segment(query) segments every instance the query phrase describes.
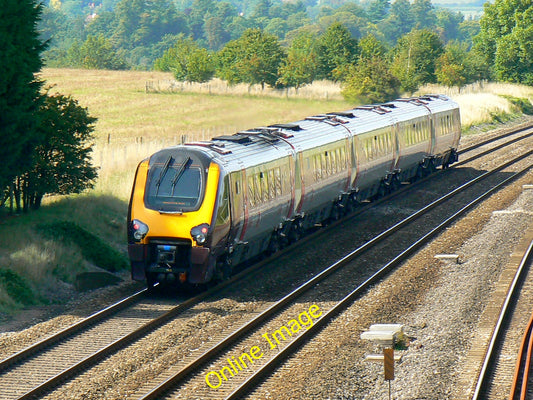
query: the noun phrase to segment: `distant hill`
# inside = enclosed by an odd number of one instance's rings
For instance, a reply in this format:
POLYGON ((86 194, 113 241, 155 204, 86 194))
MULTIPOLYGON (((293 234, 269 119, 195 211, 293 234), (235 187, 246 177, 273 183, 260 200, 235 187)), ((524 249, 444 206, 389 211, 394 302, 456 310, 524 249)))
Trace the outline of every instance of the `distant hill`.
POLYGON ((446 8, 451 10, 460 12, 468 19, 476 19, 481 17, 483 13, 483 5, 488 1, 484 0, 474 0, 476 1, 468 0, 437 0, 431 2, 435 7, 439 7, 446 8))

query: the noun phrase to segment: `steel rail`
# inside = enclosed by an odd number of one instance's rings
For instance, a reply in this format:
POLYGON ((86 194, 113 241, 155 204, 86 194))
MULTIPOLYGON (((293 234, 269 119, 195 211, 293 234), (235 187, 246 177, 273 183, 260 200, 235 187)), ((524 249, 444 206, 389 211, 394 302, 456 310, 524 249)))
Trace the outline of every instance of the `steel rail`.
MULTIPOLYGON (((478 148, 496 141, 533 128, 533 123, 530 123, 526 126, 513 129, 510 131, 505 133, 469 146, 462 149, 457 154, 463 154, 478 148)), ((511 144, 523 139, 531 136, 533 133, 530 133, 525 135, 507 142, 504 144, 511 144)))
MULTIPOLYGON (((206 298, 215 295, 227 287, 248 276, 250 272, 255 271, 263 266, 269 260, 264 260, 237 274, 230 279, 223 282, 212 288, 184 301, 165 313, 112 343, 73 365, 67 368, 58 374, 44 382, 38 385, 18 398, 18 400, 32 399, 39 395, 49 392, 62 382, 67 380, 94 365, 97 361, 106 357, 122 349, 144 335, 148 334, 193 306, 198 304, 206 298)), ((143 293, 148 289, 145 289, 141 292, 143 293)))
MULTIPOLYGON (((327 268, 317 275, 285 296, 247 323, 205 352, 195 360, 184 367, 174 375, 166 380, 141 398, 143 400, 157 399, 194 372, 197 368, 206 363, 216 354, 226 348, 251 331, 295 298, 300 296, 312 287, 368 249, 408 224, 467 188, 484 179, 533 154, 532 150, 507 162, 502 165, 475 178, 436 200, 375 237, 327 268)), ((510 178, 506 180, 476 199, 476 203, 465 207, 457 213, 457 217, 494 192, 498 188, 509 182, 510 178)), ((417 242, 415 247, 410 248, 410 253, 423 244, 417 242)), ((524 172, 511 175, 513 179, 524 172)), ((428 234, 435 235, 436 229, 428 234)), ((450 220, 444 221, 449 224, 454 221, 450 220)), ((380 277, 383 272, 379 273, 380 277)))
MULTIPOLYGON (((523 140, 529 138, 533 135, 533 129, 532 131, 524 135, 510 140, 504 143, 498 145, 490 149, 488 149, 465 160, 463 160, 453 164, 454 167, 462 165, 482 157, 496 151, 523 140)), ((526 128, 528 129, 533 128, 533 126, 526 128)), ((491 143, 491 140, 488 140, 487 143, 491 143)), ((469 151, 472 149, 464 149, 469 151)), ((475 148, 480 147, 476 145, 475 148)))
MULTIPOLYGON (((37 395, 50 391, 61 382, 68 379, 93 365, 99 360, 123 348, 145 334, 149 333, 170 320, 179 314, 210 296, 214 295, 231 285, 257 271, 270 261, 272 257, 259 262, 212 288, 186 301, 154 320, 149 322, 136 330, 112 343, 55 376, 23 395, 21 399, 31 398, 37 395)), ((124 299, 41 341, 5 359, 0 362, 0 373, 5 372, 9 367, 22 361, 71 336, 130 305, 145 295, 147 290, 145 289, 124 299)), ((410 185, 364 207, 351 214, 350 219, 371 207, 397 196, 414 185, 410 185)), ((346 217, 337 222, 332 224, 325 230, 318 231, 306 236, 306 239, 311 239, 316 236, 324 233, 333 228, 339 223, 346 222, 346 217)), ((274 254, 279 256, 298 247, 304 241, 299 241, 274 254)), ((523 139, 525 136, 498 146, 494 150, 523 139)), ((369 242, 362 246, 361 253, 373 244, 369 242)), ((391 227, 382 238, 394 233, 391 227)), ((421 184, 431 177, 418 180, 416 184, 421 184)), ((488 174, 486 173, 475 179, 482 179, 488 174)), ((484 145, 497 139, 484 141, 484 145)), ((319 275, 325 278, 332 270, 324 275, 319 275)))
POLYGON ((531 165, 514 174, 484 193, 473 201, 465 206, 457 212, 421 238, 395 258, 388 263, 366 281, 355 289, 324 315, 311 327, 302 334, 292 341, 265 364, 257 370, 242 384, 225 399, 228 400, 241 399, 243 395, 251 389, 251 387, 264 377, 284 360, 286 359, 306 341, 311 338, 330 320, 344 310, 358 297, 372 285, 376 284, 380 279, 391 271, 396 266, 407 259, 410 255, 427 243, 440 232, 457 220, 465 213, 480 203, 495 192, 531 169, 531 165))
MULTIPOLYGON (((80 321, 49 337, 24 349, 19 352, 0 361, 0 373, 6 370, 7 367, 16 363, 57 342, 62 340, 91 325, 107 317, 138 300, 141 296, 146 294, 146 288, 136 293, 87 317, 80 321)), ((533 127, 533 126, 524 127, 497 137, 489 139, 480 143, 461 150, 458 154, 462 154, 502 138, 528 129, 533 127)), ((403 193, 407 189, 413 187, 414 185, 396 191, 387 196, 372 203, 372 206, 383 202, 403 193)), ((533 135, 532 133, 497 146, 494 150, 501 148, 533 135)), ((349 218, 358 215, 370 207, 362 207, 354 213, 350 214, 349 218)), ((276 253, 278 257, 294 247, 290 246, 276 253)), ((306 238, 312 238, 320 233, 316 232, 306 236, 306 238)), ((417 181, 416 184, 424 182, 435 175, 417 181)), ((233 283, 238 276, 236 274, 228 283, 233 283)), ((471 159, 458 163, 453 166, 459 165, 471 160, 471 159)), ((489 154, 490 150, 483 152, 483 155, 489 154)), ((247 273, 254 271, 248 267, 247 273)), ((222 286, 227 286, 227 283, 222 286)))
POLYGON ((114 314, 139 300, 146 295, 147 289, 142 290, 119 301, 105 308, 58 332, 4 359, 0 363, 0 373, 5 372, 8 367, 21 362, 25 359, 49 347, 58 342, 66 339, 94 324, 114 314))
POLYGON ((533 347, 533 314, 528 322, 525 334, 523 336, 519 352, 516 366, 509 397, 509 400, 514 400, 518 399, 522 400, 526 400, 528 385, 528 379, 530 372, 531 359, 533 347))
POLYGON ((495 351, 497 343, 501 341, 504 331, 504 326, 511 312, 514 307, 519 288, 519 283, 527 272, 528 268, 527 267, 533 256, 533 242, 531 242, 521 261, 510 286, 506 297, 502 306, 498 320, 493 331, 493 333, 485 355, 481 370, 477 381, 472 400, 482 399, 482 392, 486 389, 489 367, 494 360, 496 351, 495 351))

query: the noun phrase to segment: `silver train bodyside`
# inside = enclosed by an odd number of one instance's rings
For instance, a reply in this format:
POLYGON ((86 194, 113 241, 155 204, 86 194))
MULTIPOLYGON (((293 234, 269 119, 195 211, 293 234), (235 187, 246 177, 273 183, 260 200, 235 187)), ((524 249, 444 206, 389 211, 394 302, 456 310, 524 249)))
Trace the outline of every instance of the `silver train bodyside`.
MULTIPOLYGON (((210 250, 202 265, 191 263, 179 270, 187 270, 186 281, 190 283, 201 283, 209 281, 214 277, 228 275, 234 265, 244 262, 264 252, 274 252, 287 243, 297 240, 304 231, 331 218, 335 219, 361 202, 381 196, 398 188, 400 184, 429 174, 439 167, 446 168, 457 159, 457 149, 460 138, 460 117, 458 104, 443 95, 429 95, 413 98, 396 100, 385 104, 359 107, 347 111, 314 116, 289 124, 281 124, 248 130, 229 136, 219 136, 207 142, 190 143, 172 148, 174 153, 197 154, 218 166, 220 171, 216 200, 209 225, 208 240, 202 245, 210 250)), ((142 278, 155 269, 154 261, 138 256, 132 262, 133 278, 142 278)), ((135 211, 130 203, 130 221, 134 219, 135 211)), ((176 218, 168 213, 162 213, 161 218, 176 218)), ((130 239, 130 246, 140 246, 141 244, 130 239)), ((180 238, 190 240, 194 251, 194 237, 180 238)), ((166 273, 171 273, 173 265, 167 265, 166 273)), ((150 242, 148 237, 142 239, 145 246, 150 242)), ((164 280, 165 274, 160 273, 158 280, 164 280)))

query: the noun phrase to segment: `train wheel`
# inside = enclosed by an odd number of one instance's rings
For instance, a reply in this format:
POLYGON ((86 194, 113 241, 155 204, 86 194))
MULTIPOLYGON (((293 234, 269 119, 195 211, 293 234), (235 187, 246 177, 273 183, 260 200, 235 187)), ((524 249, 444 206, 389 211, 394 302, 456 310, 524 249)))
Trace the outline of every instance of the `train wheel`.
POLYGON ((397 174, 395 174, 392 178, 389 187, 390 191, 395 191, 397 190, 401 187, 401 183, 399 178, 397 174))
POLYGON ((333 205, 330 216, 330 220, 333 221, 338 221, 342 216, 342 207, 340 206, 341 205, 337 203, 333 205))
POLYGON ((423 166, 424 165, 418 165, 417 169, 416 174, 414 177, 414 179, 415 181, 421 179, 425 176, 425 170, 423 166))
POLYGON ((429 175, 435 172, 436 172, 437 168, 436 164, 434 159, 430 159, 429 161, 427 170, 428 170, 427 174, 429 175))
POLYGON ((230 279, 230 278, 232 274, 233 273, 231 263, 227 261, 229 260, 224 259, 222 260, 218 260, 217 263, 217 280, 222 281, 230 279))
POLYGON ((346 210, 347 214, 350 214, 351 213, 358 207, 359 203, 357 200, 357 195, 358 194, 354 193, 349 196, 346 206, 346 210))
POLYGON ((271 255, 281 250, 282 246, 282 240, 278 232, 274 232, 271 237, 267 251, 266 250, 267 255, 271 255))
POLYGON ((302 234, 302 229, 301 222, 298 220, 292 223, 289 231, 288 238, 289 244, 291 244, 297 241, 301 238, 302 234))
POLYGON ((154 293, 153 292, 156 290, 157 286, 154 287, 154 285, 158 282, 155 274, 151 273, 147 273, 146 276, 146 280, 148 292, 154 293))
POLYGON ((384 181, 381 181, 377 194, 377 198, 379 198, 383 197, 387 195, 389 191, 388 186, 384 181))

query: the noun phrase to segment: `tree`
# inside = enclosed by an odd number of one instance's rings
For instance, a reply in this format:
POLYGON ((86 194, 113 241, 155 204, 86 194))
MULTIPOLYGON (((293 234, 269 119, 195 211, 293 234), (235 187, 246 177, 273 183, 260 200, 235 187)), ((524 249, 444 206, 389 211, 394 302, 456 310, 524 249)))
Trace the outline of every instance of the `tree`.
POLYGON ((117 24, 112 36, 112 41, 119 47, 130 49, 142 46, 148 46, 156 43, 168 34, 177 34, 186 32, 187 28, 185 19, 177 13, 175 6, 172 0, 154 0, 150 1, 140 0, 121 0, 116 6, 114 11, 117 24))
POLYGON ((480 32, 474 39, 476 51, 484 57, 485 64, 493 67, 493 73, 498 80, 522 83, 533 85, 532 69, 533 65, 533 47, 531 43, 533 32, 532 26, 533 22, 533 8, 528 0, 497 0, 492 4, 486 2, 484 14, 480 21, 480 32))
POLYGON ((294 87, 297 89, 306 84, 312 83, 316 76, 318 65, 318 57, 316 49, 317 41, 315 36, 307 32, 301 32, 293 41, 288 51, 287 57, 280 66, 278 83, 287 87, 294 87))
POLYGON ((180 81, 197 82, 205 82, 209 80, 213 77, 215 70, 214 62, 211 53, 204 48, 200 48, 196 42, 190 37, 186 38, 179 36, 174 46, 167 50, 163 56, 155 61, 154 65, 154 69, 162 71, 168 71, 173 72, 175 78, 180 81))
POLYGON ((447 43, 452 40, 456 40, 460 39, 461 32, 460 31, 461 24, 464 20, 464 15, 460 12, 454 12, 450 10, 446 9, 441 9, 436 12, 437 20, 437 29, 443 42, 447 43))
POLYGON ((352 66, 346 80, 343 84, 341 93, 345 100, 357 103, 380 103, 392 100, 399 96, 400 83, 397 78, 393 76, 385 59, 378 56, 373 56, 369 59, 362 60, 356 66, 352 66))
POLYGON ((278 78, 278 70, 285 56, 284 52, 276 36, 265 33, 259 29, 249 29, 244 32, 242 37, 236 40, 228 42, 224 48, 218 53, 219 67, 219 77, 228 81, 230 84, 242 82, 250 84, 260 84, 264 88, 265 83, 273 87, 276 83, 278 78))
POLYGON ((402 89, 408 92, 413 92, 425 83, 434 83, 436 80, 435 71, 436 61, 443 52, 444 47, 437 34, 428 30, 414 30, 408 34, 399 39, 397 46, 393 50, 393 61, 391 67, 392 74, 397 77, 401 83, 402 89))
POLYGON ((451 87, 456 86, 460 88, 466 84, 469 81, 467 61, 467 45, 455 42, 455 43, 452 42, 446 46, 445 51, 437 60, 436 67, 436 75, 438 83, 451 87))
POLYGON ((376 23, 386 18, 387 15, 391 6, 389 0, 371 0, 368 4, 366 12, 371 23, 376 23))
POLYGON ((380 30, 384 35, 390 44, 394 45, 400 37, 412 30, 414 26, 414 18, 411 9, 411 3, 407 0, 396 0, 391 6, 390 13, 387 18, 378 24, 380 30))
POLYGON ((351 66, 345 82, 343 83, 341 93, 346 100, 358 103, 377 103, 389 101, 399 96, 400 81, 393 76, 390 70, 390 63, 387 57, 387 50, 385 46, 372 35, 367 35, 359 41, 360 54, 358 62, 355 66, 351 66))
POLYGON ((516 27, 511 34, 502 36, 496 43, 496 51, 494 65, 494 70, 496 78, 501 81, 519 83, 533 86, 533 25, 526 28, 516 27))
MULTIPOLYGON (((13 181, 15 177, 31 166, 31 151, 41 140, 36 128, 39 122, 36 115, 42 101, 40 90, 43 83, 35 75, 42 67, 41 53, 47 45, 40 41, 36 26, 42 6, 39 2, 32 0, 6 0, 0 8, 0 45, 1 49, 0 54, 0 159, 2 163, 2 172, 0 176, 0 191, 4 192, 13 181)), ((6 197, 0 197, 0 204, 5 203, 6 197)))
POLYGON ((387 54, 387 49, 385 45, 381 42, 380 42, 374 35, 370 34, 360 39, 359 43, 360 53, 359 62, 372 59, 372 58, 377 57, 385 58, 387 54))
POLYGON ((230 40, 230 33, 226 30, 227 25, 222 17, 217 16, 209 18, 205 22, 205 34, 210 50, 218 50, 226 43, 230 40))
POLYGON ((128 66, 126 62, 117 54, 117 50, 114 49, 110 41, 101 34, 97 36, 89 35, 87 39, 72 56, 79 58, 76 60, 72 60, 75 65, 79 65, 84 68, 91 69, 100 69, 117 70, 126 69, 128 66))
POLYGON ((348 66, 356 62, 359 52, 357 40, 353 38, 349 31, 341 23, 335 23, 330 26, 319 39, 318 48, 319 70, 322 77, 333 80, 342 80, 343 72, 347 70, 348 66))
POLYGON ((426 28, 431 29, 435 27, 437 20, 435 9, 430 0, 415 0, 411 6, 411 12, 413 15, 415 26, 415 28, 420 30, 426 28))
POLYGON ((93 187, 97 174, 97 169, 93 167, 91 158, 92 146, 90 142, 93 137, 95 118, 89 116, 87 109, 80 107, 75 99, 58 94, 46 97, 44 103, 39 110, 40 122, 38 129, 44 140, 32 151, 32 166, 29 171, 17 177, 14 189, 16 203, 19 209, 26 211, 30 208, 36 209, 40 207, 42 198, 46 194, 62 194, 79 193, 87 188, 93 187))

